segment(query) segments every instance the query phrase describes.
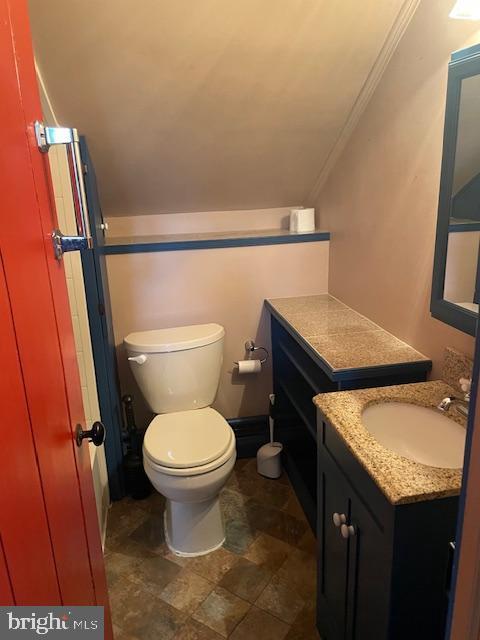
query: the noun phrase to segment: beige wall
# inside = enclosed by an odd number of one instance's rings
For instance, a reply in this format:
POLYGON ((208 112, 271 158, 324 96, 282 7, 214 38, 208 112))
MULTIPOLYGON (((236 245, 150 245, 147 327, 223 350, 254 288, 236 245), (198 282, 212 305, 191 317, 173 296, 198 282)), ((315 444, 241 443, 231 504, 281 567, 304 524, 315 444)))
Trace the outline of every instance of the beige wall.
POLYGON ((334 2, 322 0, 161 0, 29 0, 35 53, 62 125, 76 126, 87 137, 98 177, 102 205, 106 216, 290 206, 306 199, 365 86, 391 32, 397 32, 397 17, 406 13, 413 0, 345 0, 334 2))
POLYGON ((435 377, 440 375, 439 365, 444 345, 451 345, 469 354, 473 352, 473 339, 431 318, 429 308, 441 157, 447 69, 450 52, 479 41, 479 23, 453 20, 447 18, 452 1, 422 1, 358 126, 317 201, 321 224, 331 231, 329 291, 336 296, 433 359, 435 377))
POLYGON ((109 237, 134 236, 162 234, 196 233, 228 231, 233 231, 288 228, 290 207, 278 208, 229 211, 189 212, 185 213, 167 213, 159 215, 136 215, 107 217, 109 237))
POLYGON ((139 424, 147 424, 148 412, 130 373, 121 342, 128 332, 196 323, 217 322, 226 328, 225 357, 218 395, 214 406, 227 418, 264 414, 268 411, 268 394, 271 389, 271 371, 268 365, 259 375, 239 376, 233 370, 233 361, 244 358, 244 341, 252 337, 259 344, 269 346, 269 318, 263 307, 264 299, 270 297, 304 295, 327 292, 329 242, 188 251, 164 252, 107 256, 107 264, 116 342, 119 346, 118 354, 122 392, 134 392, 139 424))

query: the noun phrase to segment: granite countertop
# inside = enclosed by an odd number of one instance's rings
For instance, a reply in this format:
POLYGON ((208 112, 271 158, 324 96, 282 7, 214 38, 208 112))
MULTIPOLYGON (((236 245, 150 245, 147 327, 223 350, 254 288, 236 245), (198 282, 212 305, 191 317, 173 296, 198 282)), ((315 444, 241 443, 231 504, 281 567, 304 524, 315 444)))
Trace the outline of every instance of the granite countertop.
POLYGON ((289 298, 269 299, 266 304, 270 311, 285 324, 321 359, 332 373, 337 373, 345 370, 388 366, 392 365, 421 363, 426 371, 431 368, 431 361, 425 356, 329 294, 289 298))
MULTIPOLYGON (((442 381, 425 382, 341 392, 320 394, 314 397, 313 401, 324 417, 335 429, 350 450, 392 504, 400 504, 458 495, 461 487, 462 469, 447 469, 428 466, 410 460, 393 452, 379 444, 363 425, 361 419, 362 411, 371 404, 388 401, 405 402, 427 407, 436 407, 442 398, 454 394, 456 390, 442 381)), ((466 421, 457 411, 453 411, 447 416, 466 427, 466 421)))

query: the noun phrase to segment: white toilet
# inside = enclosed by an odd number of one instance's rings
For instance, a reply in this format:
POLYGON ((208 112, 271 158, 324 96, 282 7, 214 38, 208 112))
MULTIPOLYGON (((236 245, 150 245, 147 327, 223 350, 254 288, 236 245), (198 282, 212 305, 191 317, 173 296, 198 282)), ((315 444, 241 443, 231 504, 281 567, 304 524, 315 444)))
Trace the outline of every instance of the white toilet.
POLYGON ((149 406, 157 415, 147 428, 143 446, 144 468, 152 484, 167 500, 165 515, 165 531, 166 541, 171 551, 182 556, 204 555, 220 547, 225 539, 224 526, 219 503, 219 494, 233 468, 236 458, 235 436, 227 421, 216 411, 209 406, 213 401, 217 391, 223 358, 224 328, 217 324, 205 324, 133 333, 129 334, 124 340, 129 362, 136 380, 149 406))

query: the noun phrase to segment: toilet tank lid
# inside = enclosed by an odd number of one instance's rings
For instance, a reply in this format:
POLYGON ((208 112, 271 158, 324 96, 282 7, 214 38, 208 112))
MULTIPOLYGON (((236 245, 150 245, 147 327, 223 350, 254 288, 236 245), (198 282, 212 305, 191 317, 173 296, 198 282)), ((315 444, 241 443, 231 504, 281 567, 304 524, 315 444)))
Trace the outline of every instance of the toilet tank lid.
POLYGON ((124 343, 128 349, 132 351, 146 353, 159 353, 172 352, 196 348, 216 342, 224 337, 225 333, 224 329, 220 324, 213 323, 198 325, 192 325, 131 333, 124 338, 124 343))

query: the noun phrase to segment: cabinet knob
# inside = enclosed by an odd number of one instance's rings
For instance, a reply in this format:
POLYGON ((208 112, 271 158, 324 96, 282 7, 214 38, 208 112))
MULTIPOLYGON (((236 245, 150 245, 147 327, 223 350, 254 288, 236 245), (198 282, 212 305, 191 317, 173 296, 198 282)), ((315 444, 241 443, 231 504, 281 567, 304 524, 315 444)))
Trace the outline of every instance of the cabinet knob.
POLYGON ((352 525, 348 525, 344 523, 344 524, 341 525, 341 534, 343 538, 347 539, 356 535, 355 527, 352 525))
POLYGON ((346 523, 346 515, 335 512, 332 517, 334 525, 338 528, 339 527, 343 524, 346 523))

